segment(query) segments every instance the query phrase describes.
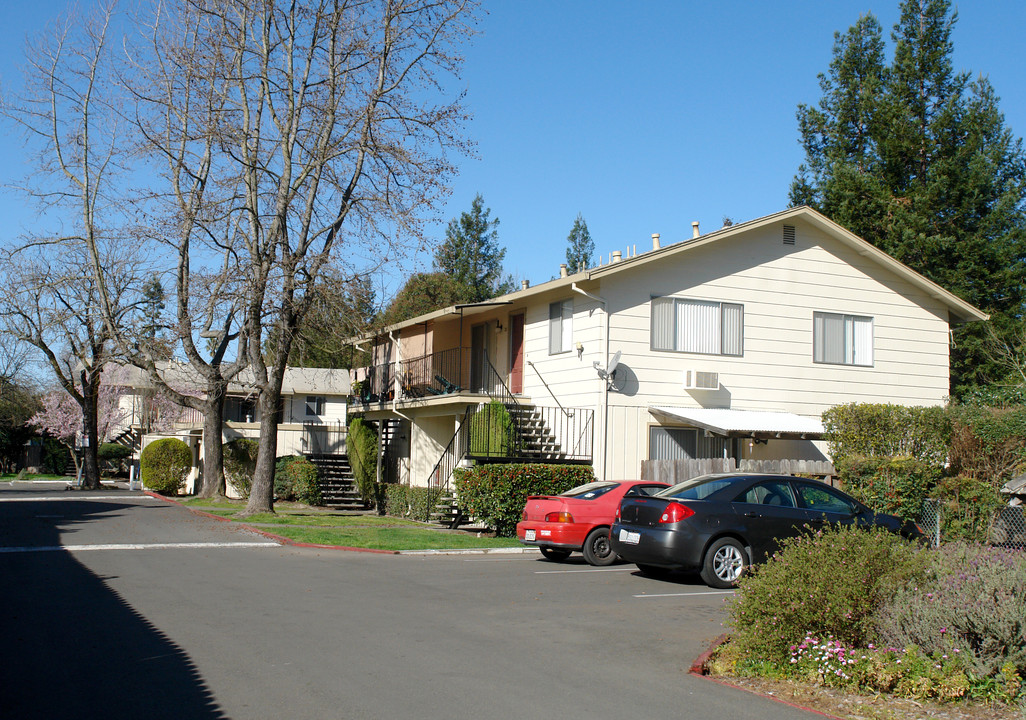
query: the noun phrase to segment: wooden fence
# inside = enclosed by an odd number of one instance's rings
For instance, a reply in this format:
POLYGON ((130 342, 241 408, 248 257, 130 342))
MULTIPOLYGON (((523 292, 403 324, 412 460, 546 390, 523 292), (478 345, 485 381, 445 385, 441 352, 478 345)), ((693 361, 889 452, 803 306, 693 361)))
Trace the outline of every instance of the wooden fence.
POLYGON ((662 460, 644 460, 641 464, 641 480, 658 481, 673 484, 704 474, 741 471, 740 472, 817 476, 831 482, 836 474, 832 463, 825 461, 795 460, 741 460, 738 465, 733 458, 713 458, 707 459, 662 460))

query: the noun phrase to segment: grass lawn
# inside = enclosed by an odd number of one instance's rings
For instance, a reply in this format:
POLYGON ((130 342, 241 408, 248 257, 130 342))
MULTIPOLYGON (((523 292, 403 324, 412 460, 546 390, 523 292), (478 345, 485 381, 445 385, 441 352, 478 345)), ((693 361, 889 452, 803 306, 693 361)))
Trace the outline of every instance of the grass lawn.
MULTIPOLYGON (((337 511, 312 509, 307 506, 276 505, 276 514, 257 514, 237 521, 263 528, 272 533, 303 543, 390 550, 469 549, 475 548, 520 547, 520 543, 514 538, 477 537, 476 533, 447 531, 425 523, 393 517, 361 514, 344 514, 337 511)), ((234 517, 244 509, 244 503, 239 501, 212 502, 204 499, 194 498, 183 502, 188 506, 236 521, 234 517)))
POLYGON ((0 474, 0 481, 12 481, 16 479, 24 481, 39 480, 56 481, 74 479, 74 475, 39 474, 31 473, 26 473, 20 477, 18 474, 8 473, 0 474))

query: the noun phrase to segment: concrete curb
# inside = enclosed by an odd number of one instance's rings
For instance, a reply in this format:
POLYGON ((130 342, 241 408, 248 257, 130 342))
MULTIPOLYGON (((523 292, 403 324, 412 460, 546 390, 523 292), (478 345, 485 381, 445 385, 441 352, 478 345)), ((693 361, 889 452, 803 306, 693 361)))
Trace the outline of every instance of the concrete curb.
POLYGON ((835 720, 846 720, 812 708, 804 706, 746 687, 732 683, 728 680, 714 677, 709 674, 708 663, 711 657, 721 645, 725 643, 729 636, 728 634, 722 634, 713 640, 709 648, 694 660, 689 670, 690 674, 703 680, 712 682, 719 685, 741 691, 797 709, 835 720))
MULTIPOLYGON (((282 545, 306 548, 378 554, 401 555, 458 555, 489 554, 521 554, 536 551, 536 548, 490 548, 455 550, 423 550, 403 551, 305 543, 272 533, 242 522, 235 522, 236 526, 275 541, 282 545)), ((179 501, 144 489, 146 495, 177 505, 194 514, 223 522, 232 522, 229 518, 190 507, 179 501)))

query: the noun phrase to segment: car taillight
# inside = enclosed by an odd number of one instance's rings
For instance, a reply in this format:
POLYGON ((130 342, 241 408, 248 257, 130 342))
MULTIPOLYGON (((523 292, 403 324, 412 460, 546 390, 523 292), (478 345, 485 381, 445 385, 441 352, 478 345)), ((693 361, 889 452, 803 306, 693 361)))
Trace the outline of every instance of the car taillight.
POLYGON ((522 513, 522 520, 527 520, 528 518, 528 516, 526 506, 523 512, 522 513))
POLYGON ((691 508, 678 502, 671 502, 666 507, 659 520, 660 523, 675 523, 690 517, 695 514, 691 508))
POLYGON ((621 508, 618 506, 616 510, 614 520, 615 522, 619 522, 621 519, 621 508))
POLYGON ((548 513, 545 517, 545 522, 573 523, 575 521, 569 512, 562 511, 560 512, 554 512, 548 513))

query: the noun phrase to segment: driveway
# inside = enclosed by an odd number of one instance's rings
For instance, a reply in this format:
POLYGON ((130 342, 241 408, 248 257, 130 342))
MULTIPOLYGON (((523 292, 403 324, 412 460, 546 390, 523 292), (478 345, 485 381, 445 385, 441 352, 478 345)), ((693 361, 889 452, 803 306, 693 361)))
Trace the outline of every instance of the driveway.
POLYGON ((63 492, 54 487, 0 485, 0 577, 4 578, 3 648, 4 688, 0 696, 0 717, 205 718, 621 718, 811 718, 815 715, 687 675, 689 664, 721 630, 729 593, 712 591, 695 580, 665 582, 643 578, 629 565, 593 568, 582 563, 551 564, 534 555, 395 556, 276 546, 263 538, 140 494, 63 492))

